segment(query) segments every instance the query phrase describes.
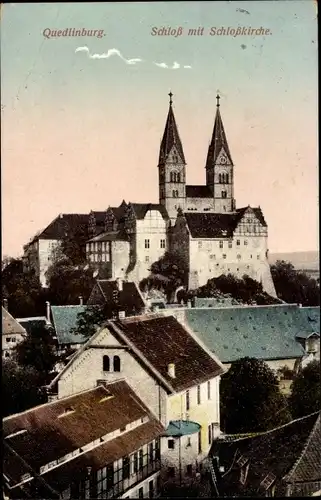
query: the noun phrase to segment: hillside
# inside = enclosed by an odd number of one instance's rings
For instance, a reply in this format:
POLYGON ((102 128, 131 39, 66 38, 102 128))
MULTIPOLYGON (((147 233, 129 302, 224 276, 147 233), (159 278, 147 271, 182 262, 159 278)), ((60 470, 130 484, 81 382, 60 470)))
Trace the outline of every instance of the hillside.
POLYGON ((300 269, 319 270, 319 251, 308 251, 306 252, 300 252, 278 253, 269 253, 269 260, 272 265, 278 260, 284 260, 292 263, 296 269, 300 269))

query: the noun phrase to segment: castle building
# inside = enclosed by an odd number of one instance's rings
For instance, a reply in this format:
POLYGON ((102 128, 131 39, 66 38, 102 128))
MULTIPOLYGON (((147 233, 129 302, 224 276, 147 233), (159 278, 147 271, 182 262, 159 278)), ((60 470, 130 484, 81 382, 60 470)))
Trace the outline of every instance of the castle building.
MULTIPOLYGON (((262 283, 264 290, 274 296, 276 295, 268 261, 268 228, 260 207, 248 207, 237 208, 234 196, 234 165, 224 128, 220 108, 220 97, 217 95, 216 115, 205 167, 206 179, 205 185, 187 185, 186 180, 187 164, 173 109, 173 95, 170 91, 169 108, 158 159, 159 203, 133 203, 124 201, 117 207, 110 207, 104 212, 91 212, 86 216, 82 216, 88 226, 88 241, 86 245, 86 256, 90 265, 98 271, 99 279, 114 279, 119 278, 137 282, 148 276, 151 264, 163 256, 166 251, 178 252, 187 262, 189 269, 188 288, 192 289, 204 285, 210 279, 229 272, 240 278, 245 274, 262 283)), ((59 232, 63 231, 61 217, 53 222, 46 230, 37 237, 37 241, 42 241, 44 232, 46 237, 54 240, 54 229, 57 225, 57 244, 59 240, 59 232)), ((42 256, 47 268, 51 257, 42 256)), ((72 215, 64 214, 63 219, 72 215)), ((26 250, 25 260, 29 260, 26 250)))

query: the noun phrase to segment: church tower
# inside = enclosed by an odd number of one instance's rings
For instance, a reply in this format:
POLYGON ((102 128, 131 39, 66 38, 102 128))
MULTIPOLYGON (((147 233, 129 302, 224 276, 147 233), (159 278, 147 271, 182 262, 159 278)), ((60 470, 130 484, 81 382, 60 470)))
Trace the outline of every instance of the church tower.
POLYGON ((184 209, 186 192, 185 188, 186 184, 186 164, 182 144, 179 136, 174 114, 173 109, 172 93, 170 92, 169 110, 160 149, 158 168, 159 170, 159 202, 166 207, 169 216, 172 222, 175 222, 178 208, 184 209))
POLYGON ((206 164, 206 183, 213 193, 214 199, 214 210, 218 213, 232 212, 235 210, 234 189, 234 167, 228 145, 220 112, 220 96, 217 94, 217 108, 213 132, 208 152, 206 164))

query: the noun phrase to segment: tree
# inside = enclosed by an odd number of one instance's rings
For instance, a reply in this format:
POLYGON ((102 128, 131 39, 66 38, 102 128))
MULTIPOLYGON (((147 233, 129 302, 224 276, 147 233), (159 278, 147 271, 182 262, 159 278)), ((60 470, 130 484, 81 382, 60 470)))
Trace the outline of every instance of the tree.
POLYGON ((2 371, 2 396, 3 400, 2 409, 2 415, 3 417, 26 410, 35 406, 47 402, 47 397, 45 391, 41 387, 42 380, 39 372, 30 366, 26 367, 20 366, 14 361, 5 359, 3 362, 2 371))
POLYGON ((271 266, 271 272, 277 294, 279 298, 288 303, 298 303, 304 306, 320 306, 320 290, 319 285, 316 280, 310 277, 305 273, 301 271, 297 271, 290 262, 282 261, 278 260, 275 264, 271 266))
POLYGON ((105 322, 109 319, 116 318, 118 317, 119 307, 117 301, 113 301, 100 305, 87 306, 85 310, 78 314, 76 326, 71 330, 75 333, 83 335, 85 338, 89 338, 96 333, 97 329, 105 322))
POLYGON ((222 376, 220 389, 221 399, 221 421, 226 433, 238 433, 255 432, 268 430, 290 421, 291 417, 285 397, 280 393, 277 377, 264 361, 253 358, 245 357, 232 363, 231 367, 227 373, 222 376))
POLYGON ((39 374, 39 379, 41 379, 43 384, 47 383, 49 375, 53 369, 57 359, 53 337, 53 331, 45 326, 36 324, 33 327, 29 335, 15 347, 15 358, 19 366, 30 367, 36 370, 39 374))
POLYGON ((74 305, 79 304, 79 297, 82 296, 85 303, 89 297, 95 282, 93 275, 93 271, 88 264, 84 264, 74 265, 70 259, 66 257, 63 257, 53 262, 49 268, 46 275, 48 283, 50 301, 55 303, 57 305, 74 305))
POLYGON ((187 281, 188 271, 188 267, 184 259, 177 253, 166 252, 160 259, 151 265, 149 277, 141 281, 140 286, 141 289, 147 288, 148 289, 154 288, 159 289, 163 289, 167 297, 168 302, 172 300, 176 289, 180 286, 185 285, 187 281))
POLYGON ((88 240, 88 226, 85 224, 80 224, 75 227, 71 227, 67 226, 66 230, 65 235, 62 239, 61 244, 61 251, 74 265, 86 263, 86 243, 88 240))
POLYGON ((319 361, 311 361, 306 367, 302 369, 292 383, 291 394, 289 400, 291 410, 294 418, 298 418, 312 413, 316 411, 320 410, 321 406, 320 363, 319 361))

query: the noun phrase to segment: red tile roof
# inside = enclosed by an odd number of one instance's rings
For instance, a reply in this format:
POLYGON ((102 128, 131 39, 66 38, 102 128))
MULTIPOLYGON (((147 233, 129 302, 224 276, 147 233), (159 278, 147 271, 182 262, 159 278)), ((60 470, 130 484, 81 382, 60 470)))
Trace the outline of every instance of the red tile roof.
POLYGON ((224 369, 218 364, 174 317, 170 316, 154 315, 153 317, 149 316, 145 316, 130 318, 117 322, 117 325, 122 331, 128 340, 136 347, 159 374, 173 387, 175 391, 182 391, 190 387, 206 381, 214 377, 223 373, 224 369), (168 365, 172 363, 175 364, 175 379, 168 374, 168 365))
MULTIPOLYGON (((95 464, 99 464, 106 460, 112 460, 136 449, 141 443, 146 443, 160 434, 164 429, 154 416, 128 385, 124 380, 113 383, 80 393, 70 397, 54 401, 19 414, 8 417, 3 420, 3 431, 5 442, 34 470, 39 472, 39 468, 68 454, 94 441, 107 434, 126 426, 130 423, 143 417, 148 417, 148 421, 135 429, 77 458, 82 463, 88 459, 95 464)), ((18 484, 20 480, 21 466, 14 467, 12 458, 8 454, 4 458, 4 472, 15 478, 18 484)))

